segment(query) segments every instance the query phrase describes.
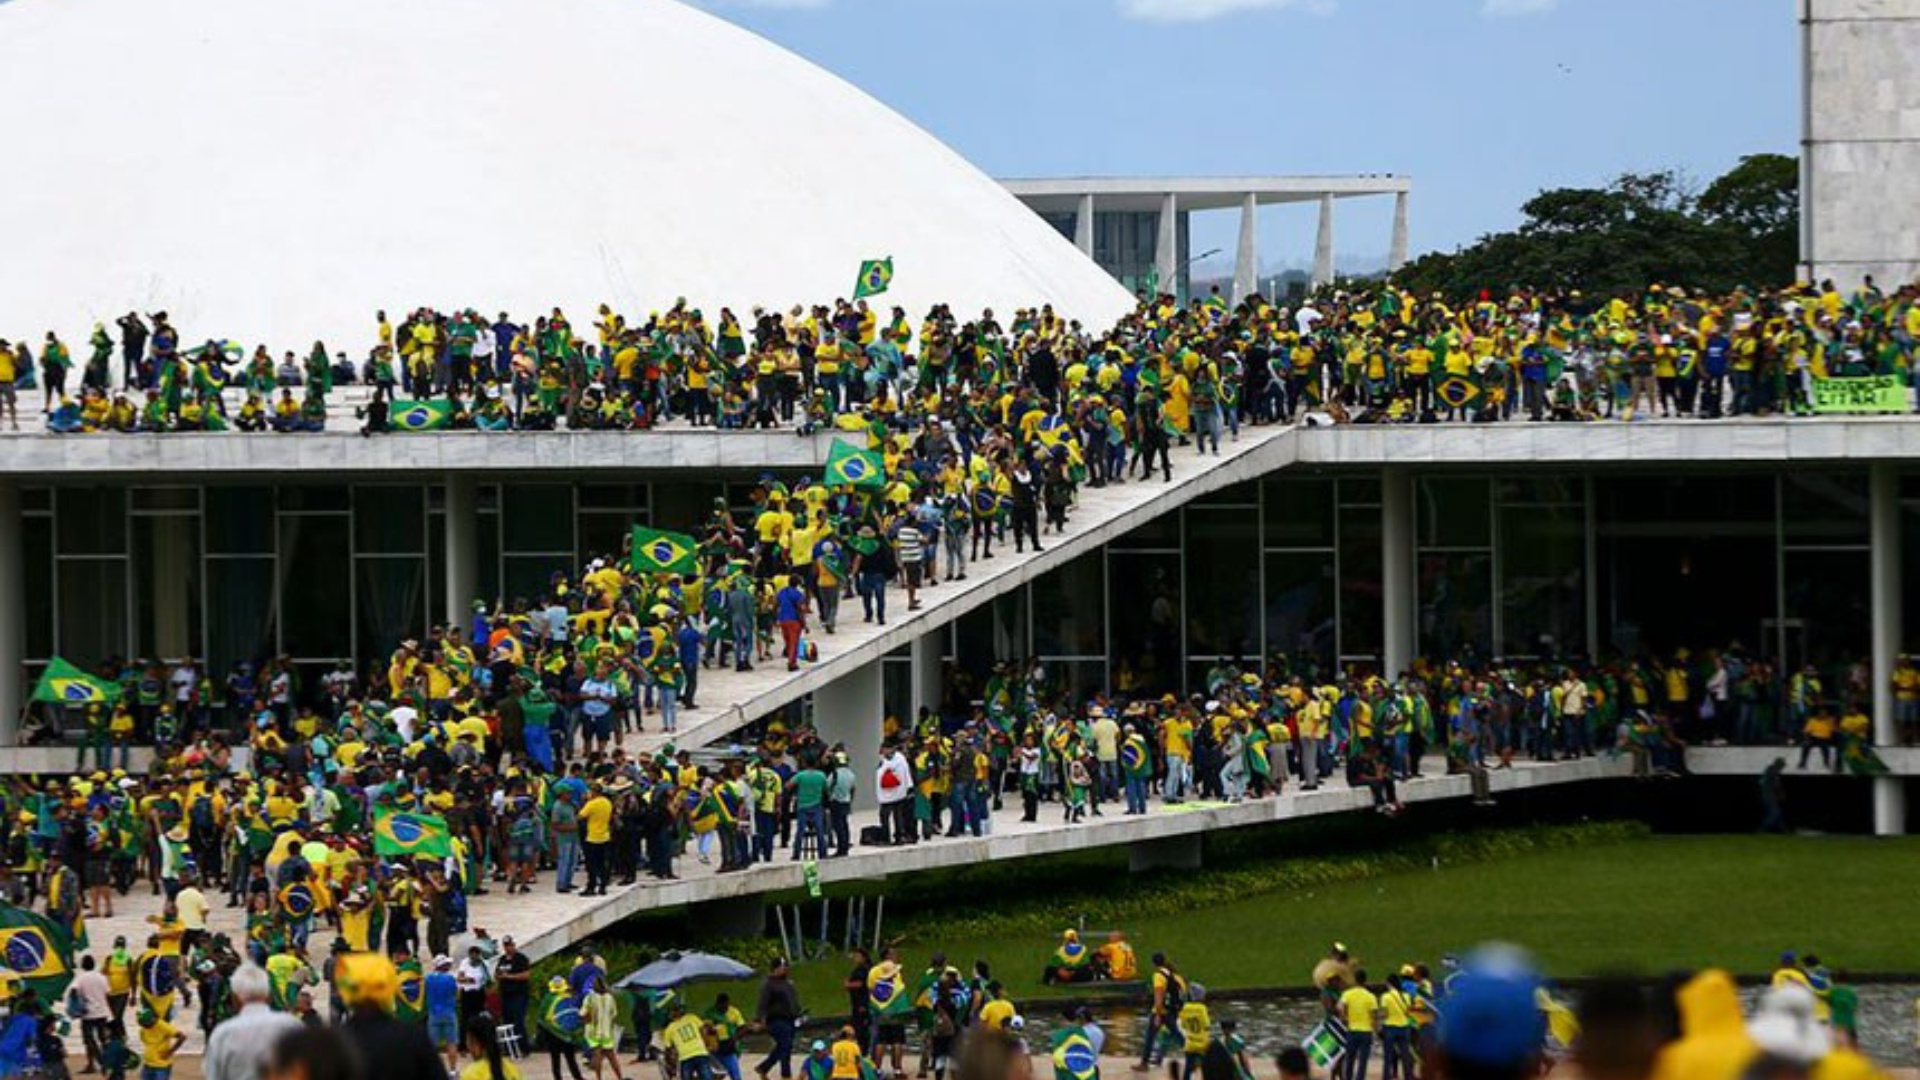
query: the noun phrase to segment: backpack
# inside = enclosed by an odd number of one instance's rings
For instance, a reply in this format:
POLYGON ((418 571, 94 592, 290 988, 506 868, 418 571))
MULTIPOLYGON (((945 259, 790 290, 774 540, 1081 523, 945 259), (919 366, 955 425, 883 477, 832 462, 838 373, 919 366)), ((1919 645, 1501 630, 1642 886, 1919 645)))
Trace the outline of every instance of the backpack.
POLYGON ((538 824, 529 811, 516 817, 510 826, 509 831, 510 840, 517 845, 531 846, 538 842, 538 824))
POLYGON ((197 832, 212 833, 216 828, 214 818, 212 800, 203 796, 193 802, 189 810, 189 818, 192 829, 197 832))

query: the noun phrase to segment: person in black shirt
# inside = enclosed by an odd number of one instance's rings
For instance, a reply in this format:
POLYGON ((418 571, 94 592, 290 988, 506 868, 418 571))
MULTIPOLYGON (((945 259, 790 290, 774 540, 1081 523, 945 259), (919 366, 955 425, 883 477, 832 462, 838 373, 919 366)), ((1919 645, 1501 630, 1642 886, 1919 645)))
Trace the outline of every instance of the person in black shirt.
POLYGON ((868 979, 871 968, 870 956, 865 949, 856 946, 851 953, 853 964, 843 984, 848 998, 849 1020, 863 1053, 870 1053, 872 1034, 871 1000, 868 979))
POLYGON ((524 1040, 527 1036, 526 1019, 530 998, 530 977, 531 965, 526 955, 518 950, 515 939, 510 935, 502 939, 502 953, 495 962, 494 977, 499 992, 503 1022, 516 1030, 524 1040))

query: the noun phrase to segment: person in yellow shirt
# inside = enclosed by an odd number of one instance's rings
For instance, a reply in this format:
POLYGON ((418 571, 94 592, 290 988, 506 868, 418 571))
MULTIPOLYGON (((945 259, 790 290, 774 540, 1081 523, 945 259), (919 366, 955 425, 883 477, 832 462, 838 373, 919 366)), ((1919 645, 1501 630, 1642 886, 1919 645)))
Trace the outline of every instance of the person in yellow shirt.
POLYGON ((1411 979, 1403 972, 1402 982, 1389 982, 1387 989, 1379 996, 1380 1020, 1379 1034, 1382 1050, 1383 1076, 1400 1075, 1411 1078, 1417 1071, 1413 1037, 1415 1025, 1413 995, 1405 986, 1411 979))
POLYGON ((602 789, 596 789, 578 812, 588 879, 586 887, 580 895, 585 896, 605 895, 610 877, 609 860, 611 845, 612 802, 602 789))
POLYGON ((1163 750, 1166 761, 1167 773, 1163 795, 1167 803, 1180 803, 1193 782, 1191 763, 1191 740, 1195 724, 1187 717, 1177 712, 1165 721, 1162 726, 1163 750))
POLYGON ((175 1055, 186 1040, 186 1035, 151 1009, 143 1008, 138 1015, 141 1042, 142 1080, 170 1080, 175 1055))
POLYGON ((1176 1018, 1176 1028, 1182 1040, 1183 1062, 1181 1069, 1174 1073, 1174 1080, 1190 1080, 1199 1073, 1212 1037, 1210 1013, 1204 1002, 1205 992, 1200 986, 1189 984, 1188 1001, 1183 1004, 1176 1018))
POLYGON ((1345 1052, 1341 1063, 1342 1075, 1358 1079, 1366 1076, 1378 1020, 1382 1011, 1380 999, 1367 985, 1367 972, 1358 968, 1354 973, 1354 985, 1342 992, 1337 1002, 1337 1013, 1345 1023, 1348 1031, 1345 1052))
POLYGON ((699 1080, 710 1075, 711 1058, 707 1040, 709 1026, 700 1016, 687 1012, 684 1003, 676 1000, 670 1007, 670 1018, 661 1036, 678 1063, 680 1076, 685 1080, 699 1080))

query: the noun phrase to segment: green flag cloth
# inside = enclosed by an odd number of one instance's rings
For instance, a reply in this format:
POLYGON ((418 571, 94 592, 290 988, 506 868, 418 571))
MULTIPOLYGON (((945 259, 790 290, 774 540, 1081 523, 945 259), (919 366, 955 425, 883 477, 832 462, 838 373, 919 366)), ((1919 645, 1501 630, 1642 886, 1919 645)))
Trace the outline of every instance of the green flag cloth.
POLYGON ((446 858, 452 854, 452 839, 446 820, 436 815, 376 808, 374 822, 374 844, 376 854, 383 856, 446 858))
POLYGON ((697 542, 689 535, 634 526, 631 535, 630 565, 636 573, 658 573, 691 574, 698 572, 697 542))
POLYGON ((877 451, 858 449, 835 438, 830 450, 824 469, 824 482, 830 486, 849 486, 857 490, 880 491, 887 487, 883 456, 877 451))
POLYGON ((893 261, 891 257, 882 259, 864 261, 860 267, 854 295, 855 300, 887 292, 893 277, 893 261))
POLYGON ((73 957, 70 937, 67 931, 41 915, 9 904, 0 904, 0 965, 9 977, 34 990, 43 1002, 58 1003, 73 974, 73 957))
POLYGON ((446 427, 451 421, 452 411, 449 403, 442 401, 412 401, 396 400, 391 404, 389 412, 389 423, 393 430, 404 432, 425 432, 439 430, 446 427))
POLYGON ((116 684, 90 675, 60 657, 54 657, 49 663, 35 687, 31 698, 32 702, 73 706, 110 704, 121 696, 122 689, 116 684))

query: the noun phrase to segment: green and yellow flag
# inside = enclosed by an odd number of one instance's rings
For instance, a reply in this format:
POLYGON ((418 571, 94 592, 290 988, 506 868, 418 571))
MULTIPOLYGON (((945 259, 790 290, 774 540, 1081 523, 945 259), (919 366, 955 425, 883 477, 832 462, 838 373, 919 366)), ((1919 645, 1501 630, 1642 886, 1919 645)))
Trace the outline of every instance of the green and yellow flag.
POLYGON ((857 490, 880 491, 886 488, 884 460, 880 452, 858 449, 835 438, 824 467, 824 481, 829 487, 846 485, 857 490))
POLYGON ((436 815, 376 808, 374 819, 374 844, 376 854, 383 856, 444 858, 452 855, 452 839, 446 820, 436 815))
POLYGON ((689 535, 635 526, 631 533, 630 566, 637 573, 693 574, 698 572, 697 542, 689 535))
POLYGON ((62 658, 54 657, 50 661, 34 689, 31 700, 38 703, 72 706, 105 705, 117 700, 123 691, 117 684, 90 675, 62 658))
POLYGON ((397 400, 391 404, 389 412, 389 424, 393 430, 404 432, 428 432, 445 428, 451 421, 452 411, 449 403, 442 401, 411 401, 397 400))
POLYGON ((49 920, 28 910, 9 904, 0 904, 0 968, 6 976, 33 990, 42 1002, 58 1002, 73 974, 72 951, 67 933, 49 920))
POLYGON ((893 261, 890 256, 884 259, 864 261, 860 267, 854 295, 855 300, 887 292, 894 274, 893 261))

